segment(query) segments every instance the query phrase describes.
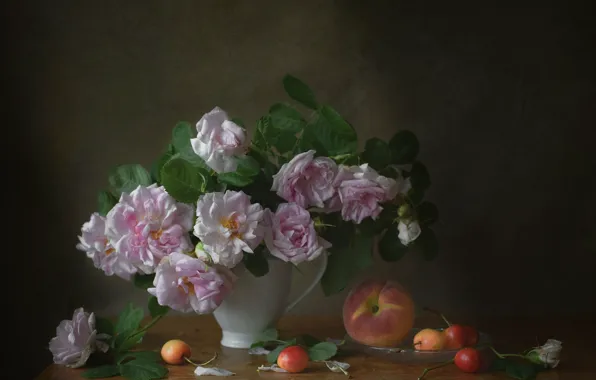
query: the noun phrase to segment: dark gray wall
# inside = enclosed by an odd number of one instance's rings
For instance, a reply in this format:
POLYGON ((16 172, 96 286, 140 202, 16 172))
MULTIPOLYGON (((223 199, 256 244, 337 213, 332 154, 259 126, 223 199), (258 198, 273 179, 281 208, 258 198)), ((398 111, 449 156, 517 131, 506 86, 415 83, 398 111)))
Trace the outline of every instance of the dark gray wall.
MULTIPOLYGON (((127 301, 144 302, 146 295, 116 278, 105 278, 75 247, 78 231, 95 207, 96 191, 106 185, 108 169, 119 163, 136 162, 148 165, 168 140, 172 126, 179 120, 195 121, 216 104, 247 121, 256 120, 272 103, 286 99, 280 79, 289 72, 308 82, 322 100, 333 105, 355 125, 363 143, 370 136, 388 138, 401 127, 413 130, 421 140, 421 157, 431 172, 433 184, 428 198, 438 204, 442 219, 436 228, 440 241, 440 257, 429 264, 412 255, 391 266, 380 262, 365 275, 388 275, 407 285, 420 305, 431 305, 448 313, 496 314, 594 313, 596 204, 594 142, 595 76, 593 8, 581 3, 506 7, 502 2, 214 1, 135 1, 59 2, 23 2, 8 13, 12 68, 9 108, 16 114, 18 128, 21 158, 13 169, 23 185, 9 187, 26 207, 15 233, 27 244, 35 274, 35 303, 16 296, 28 314, 44 313, 31 330, 34 354, 49 361, 46 345, 57 323, 81 305, 101 313, 116 313, 127 301)), ((318 289, 296 308, 297 313, 338 313, 345 293, 326 300, 318 289)), ((297 277, 297 288, 308 280, 297 277)))

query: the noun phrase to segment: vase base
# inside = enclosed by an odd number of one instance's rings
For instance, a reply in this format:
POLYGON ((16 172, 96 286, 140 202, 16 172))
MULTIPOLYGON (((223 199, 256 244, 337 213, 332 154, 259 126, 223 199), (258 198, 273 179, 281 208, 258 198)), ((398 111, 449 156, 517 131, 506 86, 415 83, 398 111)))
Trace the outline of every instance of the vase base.
POLYGON ((220 342, 222 346, 231 348, 248 349, 253 343, 257 341, 258 337, 260 334, 259 332, 251 333, 243 333, 226 331, 222 331, 222 338, 220 342))

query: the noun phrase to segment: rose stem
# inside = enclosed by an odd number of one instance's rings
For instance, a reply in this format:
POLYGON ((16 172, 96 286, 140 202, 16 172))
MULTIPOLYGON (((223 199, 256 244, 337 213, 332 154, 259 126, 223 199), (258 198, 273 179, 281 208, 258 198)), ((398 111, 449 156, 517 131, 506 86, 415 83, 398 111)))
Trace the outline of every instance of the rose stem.
POLYGON ((518 357, 526 359, 526 356, 519 354, 502 354, 498 352, 492 346, 488 347, 496 354, 496 356, 502 359, 503 359, 506 357, 518 357))
POLYGON ((425 307, 424 310, 435 314, 440 316, 447 325, 447 326, 451 326, 451 324, 446 318, 443 314, 436 310, 425 307))
POLYGON ((204 366, 210 363, 217 358, 218 354, 216 352, 213 357, 207 361, 203 363, 198 364, 194 362, 190 359, 186 357, 183 358, 187 361, 187 362, 196 366, 204 366))
POLYGON ((433 367, 425 368, 423 372, 419 378, 418 376, 418 380, 420 380, 424 378, 429 371, 448 365, 454 362, 454 359, 452 359, 448 361, 437 365, 433 367))

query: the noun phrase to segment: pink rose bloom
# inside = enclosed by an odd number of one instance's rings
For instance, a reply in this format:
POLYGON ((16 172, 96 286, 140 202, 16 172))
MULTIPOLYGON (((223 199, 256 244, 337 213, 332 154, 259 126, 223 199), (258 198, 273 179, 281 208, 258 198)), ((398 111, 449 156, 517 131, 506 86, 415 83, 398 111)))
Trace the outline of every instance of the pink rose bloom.
POLYGON ((193 210, 191 206, 177 201, 166 192, 163 186, 158 187, 154 184, 148 187, 139 186, 129 194, 123 193, 118 204, 116 204, 108 214, 106 220, 106 234, 111 245, 132 264, 145 274, 154 273, 155 268, 162 258, 174 252, 188 252, 194 250, 190 240, 189 232, 192 228, 193 216, 193 210))
POLYGON ((167 306, 174 310, 186 313, 193 311, 199 314, 205 314, 210 313, 216 309, 231 290, 236 277, 226 267, 211 266, 199 259, 180 253, 175 252, 162 260, 157 267, 153 287, 148 289, 149 293, 157 297, 158 303, 163 306, 167 306))
POLYGON ((260 224, 262 220, 264 211, 261 205, 257 203, 251 203, 250 196, 241 191, 233 191, 229 190, 225 192, 214 192, 201 195, 197 203, 196 214, 197 218, 194 228, 194 235, 200 239, 203 244, 203 249, 211 258, 215 264, 221 264, 228 268, 232 268, 242 261, 244 252, 251 253, 261 242, 263 238, 263 230, 260 224))
POLYGON ((193 151, 203 159, 209 167, 218 173, 231 172, 236 171, 237 167, 235 156, 240 156, 245 154, 246 146, 246 141, 245 130, 230 120, 226 112, 216 106, 214 109, 203 115, 196 125, 198 133, 196 138, 191 139, 191 144, 193 151))
POLYGON ((341 210, 342 219, 346 221, 352 221, 358 224, 364 219, 368 217, 377 218, 383 209, 380 204, 384 202, 392 200, 397 194, 399 190, 398 184, 395 180, 380 175, 367 164, 357 166, 340 166, 338 174, 335 179, 334 185, 337 189, 337 193, 333 198, 329 200, 326 206, 327 213, 341 210))
POLYGON ((56 336, 51 339, 49 343, 49 349, 53 355, 53 359, 54 363, 72 368, 80 368, 86 363, 91 354, 97 351, 106 352, 109 348, 108 344, 100 340, 109 337, 103 334, 97 334, 95 326, 95 317, 94 313, 85 312, 83 308, 79 308, 74 311, 72 320, 62 320, 56 329, 56 336))
POLYGON ((296 265, 304 261, 311 261, 315 259, 328 248, 330 248, 331 244, 317 235, 314 224, 309 212, 300 206, 294 203, 285 203, 279 205, 276 212, 272 213, 269 209, 266 210, 265 223, 266 227, 265 232, 265 242, 267 247, 272 255, 284 261, 289 261, 296 265))
POLYGON ((282 166, 277 174, 273 175, 273 184, 271 190, 276 192, 279 196, 289 202, 295 203, 304 208, 315 206, 320 208, 324 208, 324 202, 333 196, 335 192, 333 182, 337 172, 337 165, 333 160, 327 157, 314 157, 315 151, 311 150, 297 155, 290 161, 282 166))
POLYGON ((77 249, 86 252, 87 257, 92 259, 94 266, 98 269, 103 270, 105 274, 109 276, 115 275, 129 281, 131 277, 138 270, 127 260, 125 256, 116 251, 109 242, 105 234, 105 218, 97 213, 93 213, 89 221, 83 224, 79 238, 79 242, 76 246, 77 249))

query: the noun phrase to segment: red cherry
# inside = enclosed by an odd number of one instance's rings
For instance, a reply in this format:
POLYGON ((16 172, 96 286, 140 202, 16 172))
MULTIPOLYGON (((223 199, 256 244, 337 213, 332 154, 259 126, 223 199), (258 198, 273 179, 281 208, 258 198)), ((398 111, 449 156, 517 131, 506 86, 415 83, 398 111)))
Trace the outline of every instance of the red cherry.
POLYGON ((476 328, 475 328, 471 326, 464 326, 466 340, 465 342, 465 346, 471 347, 475 346, 478 342, 479 338, 479 334, 476 328))
POLYGON ((448 349, 459 349, 465 347, 468 340, 466 327, 461 325, 454 324, 444 330, 445 340, 445 347, 448 349))
POLYGON ((305 349, 296 345, 287 347, 281 351, 278 357, 277 361, 277 365, 281 368, 291 373, 301 372, 307 367, 309 360, 308 354, 305 349))
POLYGON ((477 372, 481 368, 482 362, 481 355, 479 351, 473 348, 464 348, 458 351, 454 358, 454 362, 457 367, 464 372, 471 373, 477 372))

